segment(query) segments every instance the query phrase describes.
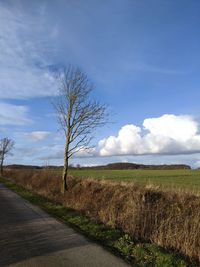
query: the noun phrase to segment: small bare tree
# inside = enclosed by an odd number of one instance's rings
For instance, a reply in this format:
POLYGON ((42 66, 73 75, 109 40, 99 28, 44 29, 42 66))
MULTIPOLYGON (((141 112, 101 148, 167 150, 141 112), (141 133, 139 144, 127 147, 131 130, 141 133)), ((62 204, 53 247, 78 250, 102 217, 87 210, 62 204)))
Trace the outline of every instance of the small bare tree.
POLYGON ((66 138, 64 154, 64 165, 62 179, 62 186, 61 190, 63 194, 67 189, 67 176, 68 172, 69 160, 74 154, 87 149, 91 148, 91 141, 93 137, 93 132, 96 128, 105 124, 107 116, 106 106, 102 105, 95 101, 90 99, 90 94, 93 89, 92 85, 88 79, 86 74, 82 72, 79 68, 70 66, 60 73, 58 77, 59 85, 59 95, 53 103, 58 116, 58 121, 60 125, 63 130, 66 138))
POLYGON ((6 157, 6 156, 11 154, 11 150, 13 149, 14 145, 14 141, 8 138, 4 138, 0 140, 0 175, 3 175, 3 170, 4 160, 6 157))

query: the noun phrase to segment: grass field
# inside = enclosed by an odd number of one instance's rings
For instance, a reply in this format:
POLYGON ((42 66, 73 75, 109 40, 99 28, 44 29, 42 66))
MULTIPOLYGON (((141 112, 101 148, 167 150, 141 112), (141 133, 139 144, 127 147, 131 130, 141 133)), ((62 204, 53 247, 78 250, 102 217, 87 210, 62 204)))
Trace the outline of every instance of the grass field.
POLYGON ((118 181, 123 181, 134 182, 142 184, 149 184, 158 186, 162 188, 168 188, 168 189, 172 188, 188 190, 196 192, 200 192, 200 170, 101 170, 82 169, 78 170, 70 170, 70 175, 75 177, 86 178, 91 178, 108 179, 118 181))

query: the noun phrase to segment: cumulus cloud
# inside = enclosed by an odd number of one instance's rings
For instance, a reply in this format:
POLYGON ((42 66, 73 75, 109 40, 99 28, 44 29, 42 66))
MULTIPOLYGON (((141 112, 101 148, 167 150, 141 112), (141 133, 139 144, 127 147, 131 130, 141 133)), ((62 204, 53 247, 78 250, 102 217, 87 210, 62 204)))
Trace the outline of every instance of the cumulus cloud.
POLYGON ((25 136, 29 139, 33 140, 34 141, 38 141, 42 140, 46 138, 50 135, 50 132, 46 131, 32 131, 34 132, 26 133, 25 132, 25 136))
POLYGON ((172 114, 166 114, 162 116, 157 118, 149 118, 144 120, 142 128, 132 124, 123 126, 120 130, 117 136, 111 136, 100 141, 99 144, 99 153, 101 156, 124 155, 134 155, 157 154, 190 154, 200 152, 200 135, 198 131, 198 124, 192 116, 185 115, 181 115, 177 116, 172 114))
POLYGON ((157 136, 161 136, 174 139, 176 140, 185 141, 196 135, 198 130, 198 124, 191 116, 181 115, 183 116, 167 115, 163 115, 162 117, 156 118, 145 119, 143 123, 144 128, 150 132, 152 134, 157 136))
POLYGON ((5 103, 0 103, 0 125, 24 125, 29 124, 32 122, 28 117, 28 107, 26 106, 16 105, 5 103))

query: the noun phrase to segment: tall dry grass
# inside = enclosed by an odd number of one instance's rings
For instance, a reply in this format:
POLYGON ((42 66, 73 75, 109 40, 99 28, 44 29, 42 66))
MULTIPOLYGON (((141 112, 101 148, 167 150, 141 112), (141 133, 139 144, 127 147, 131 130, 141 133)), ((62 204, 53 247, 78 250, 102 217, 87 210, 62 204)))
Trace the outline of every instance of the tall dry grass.
POLYGON ((173 192, 165 192, 161 191, 157 188, 151 188, 137 185, 130 183, 121 183, 102 180, 84 179, 75 179, 70 177, 68 181, 68 191, 64 196, 60 194, 60 178, 54 171, 46 170, 34 171, 36 170, 12 170, 6 172, 6 176, 12 179, 16 183, 30 190, 59 202, 70 208, 76 209, 90 217, 113 227, 118 228, 138 239, 148 240, 161 246, 168 249, 173 249, 186 255, 200 260, 200 197, 195 195, 172 191, 173 192))

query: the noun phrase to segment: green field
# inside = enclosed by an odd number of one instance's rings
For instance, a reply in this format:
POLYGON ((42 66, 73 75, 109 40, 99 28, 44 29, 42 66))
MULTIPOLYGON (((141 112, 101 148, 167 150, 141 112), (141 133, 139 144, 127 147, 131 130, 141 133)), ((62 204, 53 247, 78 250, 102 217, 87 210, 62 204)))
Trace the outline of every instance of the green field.
POLYGON ((81 170, 70 170, 69 174, 75 177, 84 178, 91 178, 108 179, 116 181, 123 181, 134 182, 142 184, 150 184, 159 186, 163 188, 171 189, 172 188, 188 190, 196 192, 200 192, 200 170, 101 170, 83 169, 81 170))

